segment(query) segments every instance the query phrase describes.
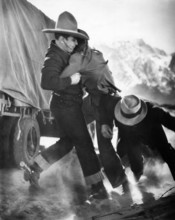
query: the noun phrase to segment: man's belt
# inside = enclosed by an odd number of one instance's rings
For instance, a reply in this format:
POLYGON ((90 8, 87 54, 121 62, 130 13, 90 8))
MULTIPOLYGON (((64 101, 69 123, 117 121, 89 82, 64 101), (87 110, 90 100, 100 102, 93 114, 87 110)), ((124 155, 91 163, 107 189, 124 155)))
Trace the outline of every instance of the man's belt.
POLYGON ((76 97, 79 98, 77 97, 82 98, 83 95, 81 94, 66 94, 53 92, 54 95, 61 97, 76 97))
POLYGON ((53 92, 53 96, 54 95, 60 98, 61 99, 66 100, 64 101, 68 100, 67 101, 71 100, 79 103, 82 103, 83 97, 83 95, 81 94, 64 94, 53 92))

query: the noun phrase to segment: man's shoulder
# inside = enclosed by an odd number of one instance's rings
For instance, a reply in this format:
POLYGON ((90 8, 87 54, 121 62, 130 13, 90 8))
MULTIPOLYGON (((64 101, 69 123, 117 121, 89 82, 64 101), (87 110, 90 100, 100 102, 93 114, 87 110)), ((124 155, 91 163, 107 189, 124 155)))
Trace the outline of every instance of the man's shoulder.
POLYGON ((57 60, 58 59, 64 59, 68 60, 70 56, 69 54, 60 49, 57 45, 52 42, 51 42, 50 46, 47 51, 46 56, 46 57, 50 57, 57 60))
POLYGON ((83 55, 79 52, 74 52, 76 53, 72 53, 70 57, 70 61, 80 61, 81 60, 83 55))
POLYGON ((115 105, 116 104, 121 100, 121 96, 117 95, 104 94, 101 96, 107 106, 107 104, 111 105, 115 105))

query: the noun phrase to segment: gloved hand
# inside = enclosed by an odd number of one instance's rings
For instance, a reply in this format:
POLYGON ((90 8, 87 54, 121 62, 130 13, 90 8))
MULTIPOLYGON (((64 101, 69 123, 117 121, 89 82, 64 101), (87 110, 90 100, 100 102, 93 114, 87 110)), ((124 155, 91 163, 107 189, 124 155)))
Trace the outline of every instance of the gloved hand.
POLYGON ((76 73, 72 75, 71 78, 71 85, 75 85, 78 84, 81 78, 81 77, 80 73, 76 73))
POLYGON ((113 135, 113 131, 109 125, 105 124, 104 123, 101 127, 101 131, 102 135, 106 138, 111 138, 112 140, 113 135))

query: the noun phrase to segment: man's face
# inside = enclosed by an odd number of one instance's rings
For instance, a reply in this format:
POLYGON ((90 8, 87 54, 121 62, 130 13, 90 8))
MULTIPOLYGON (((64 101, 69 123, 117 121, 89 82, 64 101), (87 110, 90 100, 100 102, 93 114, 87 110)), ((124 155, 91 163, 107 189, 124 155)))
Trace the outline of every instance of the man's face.
POLYGON ((65 51, 69 52, 67 53, 72 53, 74 49, 77 45, 78 43, 76 38, 71 36, 70 36, 66 39, 67 38, 63 38, 64 47, 65 51))

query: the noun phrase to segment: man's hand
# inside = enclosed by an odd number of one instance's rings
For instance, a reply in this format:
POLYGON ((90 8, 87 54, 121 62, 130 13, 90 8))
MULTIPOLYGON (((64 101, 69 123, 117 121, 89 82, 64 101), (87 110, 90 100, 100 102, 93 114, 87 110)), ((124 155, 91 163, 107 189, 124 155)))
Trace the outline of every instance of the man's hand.
POLYGON ((76 73, 74 74, 70 77, 71 79, 71 85, 75 85, 78 84, 81 78, 81 77, 80 73, 76 73))
POLYGON ((101 127, 101 131, 102 135, 106 138, 112 138, 113 136, 113 132, 110 126, 106 124, 103 124, 101 127))

